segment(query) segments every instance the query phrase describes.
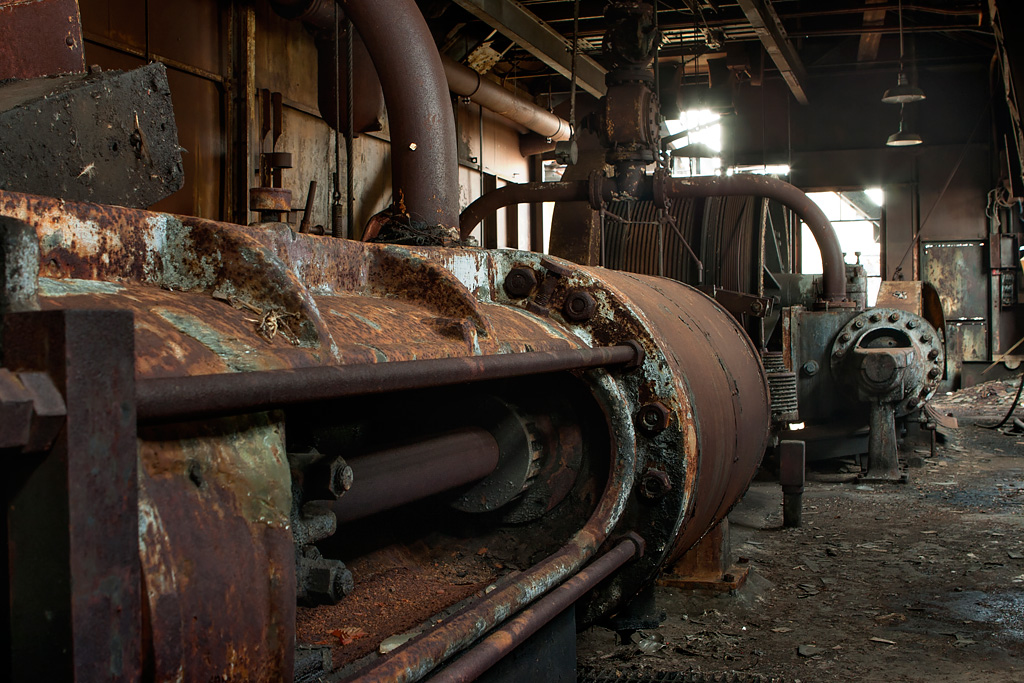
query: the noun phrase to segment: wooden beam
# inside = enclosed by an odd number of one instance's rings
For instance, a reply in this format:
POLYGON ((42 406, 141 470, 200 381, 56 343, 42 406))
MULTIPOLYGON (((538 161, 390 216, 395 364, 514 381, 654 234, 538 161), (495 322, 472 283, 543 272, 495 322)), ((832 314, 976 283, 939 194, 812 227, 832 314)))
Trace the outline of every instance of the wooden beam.
POLYGON ((809 104, 804 85, 807 80, 806 70, 800 58, 788 37, 780 19, 771 4, 771 0, 736 0, 759 37, 763 45, 784 78, 797 101, 801 104, 809 104))
MULTIPOLYGON (((501 33, 553 69, 567 78, 571 78, 571 41, 566 39, 545 22, 514 0, 454 0, 455 3, 501 33)), ((606 70, 590 57, 577 54, 577 83, 580 88, 596 97, 602 97, 606 91, 604 78, 606 70)))
MULTIPOLYGON (((865 32, 861 36, 858 47, 857 62, 869 62, 877 59, 882 33, 878 32, 865 32)), ((863 18, 863 27, 878 27, 884 25, 886 9, 866 9, 863 18)), ((887 2, 887 0, 865 0, 865 5, 879 5, 887 2)))

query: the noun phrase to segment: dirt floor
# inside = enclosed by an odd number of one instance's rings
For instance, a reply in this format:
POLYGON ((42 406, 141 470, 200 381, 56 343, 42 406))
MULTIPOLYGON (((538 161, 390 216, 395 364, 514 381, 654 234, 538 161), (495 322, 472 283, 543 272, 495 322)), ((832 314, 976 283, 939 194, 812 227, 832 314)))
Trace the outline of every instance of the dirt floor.
POLYGON ((733 554, 751 567, 748 580, 738 592, 715 595, 659 587, 658 600, 669 616, 659 628, 634 634, 630 643, 618 645, 615 632, 595 627, 579 635, 578 656, 580 667, 603 680, 628 680, 640 673, 673 672, 701 675, 737 672, 742 681, 1024 681, 1024 434, 986 430, 971 423, 980 414, 983 422, 1004 414, 1018 382, 975 391, 970 400, 935 402, 939 410, 961 416, 958 428, 948 430, 934 457, 924 447, 906 449, 915 464, 906 485, 862 485, 847 475, 810 475, 804 496, 804 526, 782 530, 781 491, 777 483, 757 482, 730 517, 733 554))

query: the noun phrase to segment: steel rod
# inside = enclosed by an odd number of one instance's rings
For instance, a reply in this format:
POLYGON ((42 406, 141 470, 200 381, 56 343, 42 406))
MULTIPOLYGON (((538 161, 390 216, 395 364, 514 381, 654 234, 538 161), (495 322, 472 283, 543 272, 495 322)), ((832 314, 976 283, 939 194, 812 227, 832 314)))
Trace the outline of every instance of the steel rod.
POLYGON ((499 459, 499 446, 490 432, 479 428, 465 428, 413 444, 397 447, 347 460, 353 471, 352 488, 331 505, 339 524, 356 520, 479 480, 494 471, 499 459))
POLYGON ((531 352, 338 366, 328 366, 169 378, 140 379, 136 388, 137 411, 140 420, 185 419, 257 411, 309 402, 522 376, 567 370, 625 364, 636 361, 637 351, 631 346, 619 346, 531 352))
POLYGON ((501 584, 474 604, 464 609, 429 631, 403 645, 386 658, 372 663, 346 680, 350 683, 357 681, 363 683, 386 681, 393 683, 411 683, 421 679, 447 659, 469 646, 508 618, 564 582, 593 557, 619 519, 628 496, 633 487, 636 452, 628 447, 612 450, 610 471, 603 494, 587 523, 559 550, 506 584, 501 584))
POLYGON ((518 646, 570 606, 584 594, 633 558, 640 550, 637 541, 627 538, 540 600, 524 610, 504 626, 494 631, 484 640, 430 679, 432 683, 461 683, 475 680, 518 646))

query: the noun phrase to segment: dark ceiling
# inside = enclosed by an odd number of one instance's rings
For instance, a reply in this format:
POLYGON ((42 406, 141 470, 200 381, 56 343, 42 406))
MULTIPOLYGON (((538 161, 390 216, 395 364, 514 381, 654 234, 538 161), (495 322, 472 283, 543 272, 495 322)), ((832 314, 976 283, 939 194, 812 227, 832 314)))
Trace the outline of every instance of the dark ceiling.
MULTIPOLYGON (((713 75, 716 59, 728 63, 734 77, 754 79, 783 77, 799 102, 810 74, 845 70, 892 69, 899 63, 899 0, 663 0, 656 3, 658 25, 664 37, 660 51, 661 67, 680 70, 686 83, 707 82, 713 75)), ((570 0, 421 0, 441 48, 451 57, 472 64, 481 60, 485 69, 507 83, 536 95, 552 94, 556 102, 568 88, 569 54, 574 28, 574 2, 570 0)), ((907 66, 989 62, 995 49, 986 3, 982 0, 914 0, 901 4, 907 66)), ((599 95, 605 0, 579 0, 578 34, 580 53, 577 72, 583 90, 599 95)))

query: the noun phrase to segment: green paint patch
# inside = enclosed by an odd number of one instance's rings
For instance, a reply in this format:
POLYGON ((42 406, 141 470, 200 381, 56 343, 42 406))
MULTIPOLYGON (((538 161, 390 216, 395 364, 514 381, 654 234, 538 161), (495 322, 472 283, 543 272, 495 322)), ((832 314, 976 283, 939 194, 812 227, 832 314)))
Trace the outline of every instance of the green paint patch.
POLYGON ((219 331, 211 327, 195 316, 178 311, 158 307, 152 311, 167 321, 182 333, 195 339, 208 348, 224 361, 230 369, 236 372, 244 372, 271 369, 260 351, 245 341, 238 338, 225 336, 219 331))
POLYGON ((76 279, 63 279, 39 278, 39 293, 44 296, 55 297, 88 294, 120 294, 126 289, 123 285, 116 283, 92 280, 76 279))

